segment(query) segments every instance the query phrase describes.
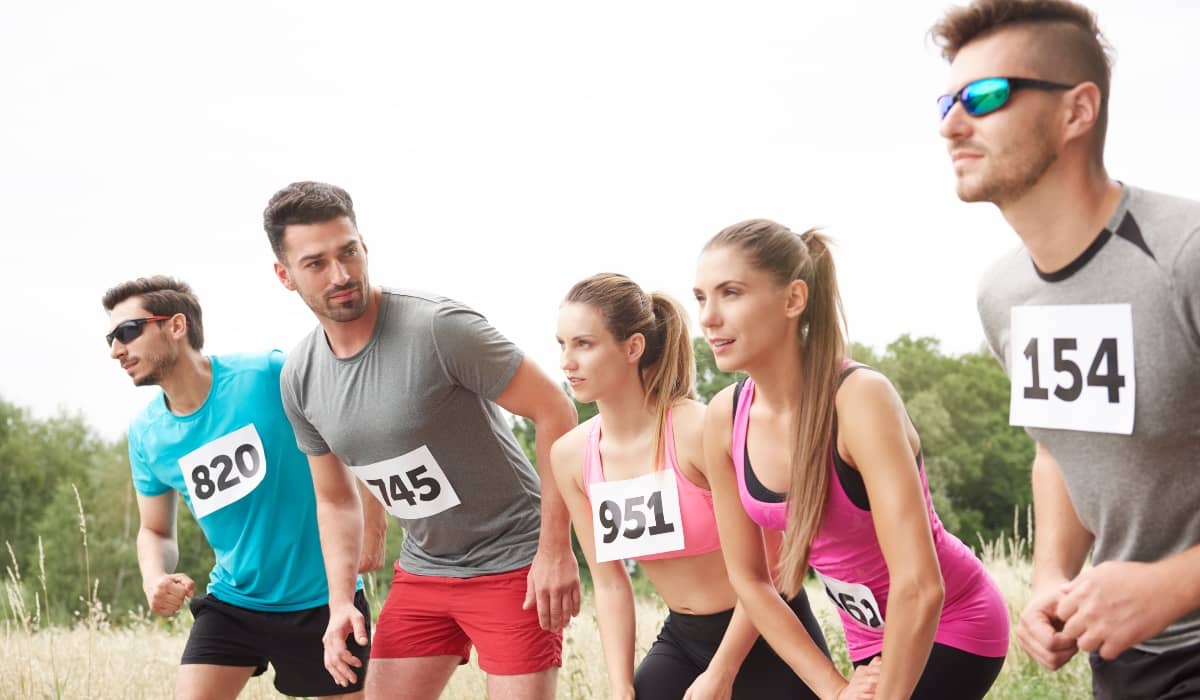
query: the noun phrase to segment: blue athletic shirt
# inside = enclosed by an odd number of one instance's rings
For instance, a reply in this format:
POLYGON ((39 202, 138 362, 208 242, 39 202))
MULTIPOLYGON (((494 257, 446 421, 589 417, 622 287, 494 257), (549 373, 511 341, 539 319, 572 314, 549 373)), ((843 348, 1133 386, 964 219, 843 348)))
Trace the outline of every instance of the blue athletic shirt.
POLYGON ((134 486, 138 493, 151 498, 173 489, 181 493, 213 549, 216 563, 210 574, 208 592, 225 602, 252 610, 282 612, 313 608, 327 604, 328 592, 318 532, 314 491, 306 456, 299 450, 281 402, 279 378, 286 357, 280 350, 264 353, 211 356, 212 384, 208 397, 198 410, 184 417, 170 413, 161 391, 131 423, 128 436, 129 454, 134 486))

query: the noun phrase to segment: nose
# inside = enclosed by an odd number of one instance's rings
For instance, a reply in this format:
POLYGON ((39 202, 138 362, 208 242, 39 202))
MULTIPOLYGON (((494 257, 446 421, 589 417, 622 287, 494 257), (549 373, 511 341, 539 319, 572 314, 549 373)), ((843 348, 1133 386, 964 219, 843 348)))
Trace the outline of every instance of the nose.
POLYGON ((334 261, 330 268, 333 275, 333 283, 339 286, 344 284, 350 278, 345 265, 340 261, 334 261))
POLYGON ((939 134, 945 139, 952 142, 962 140, 970 135, 972 121, 960 102, 956 102, 942 120, 939 126, 939 134))
POLYGON ((126 353, 126 346, 118 339, 114 338, 110 347, 110 357, 117 359, 121 359, 126 353))
POLYGON ((560 368, 565 372, 569 371, 575 368, 576 364, 570 351, 564 347, 560 352, 560 368))
POLYGON ((717 311, 717 304, 707 300, 707 302, 700 302, 698 321, 702 328, 711 328, 719 325, 719 315, 717 311))

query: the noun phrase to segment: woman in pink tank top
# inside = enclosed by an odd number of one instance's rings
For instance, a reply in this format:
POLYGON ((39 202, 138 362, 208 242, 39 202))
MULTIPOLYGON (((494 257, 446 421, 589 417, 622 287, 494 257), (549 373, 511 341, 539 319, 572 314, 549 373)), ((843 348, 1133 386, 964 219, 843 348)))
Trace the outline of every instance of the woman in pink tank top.
POLYGON ((845 357, 844 323, 834 267, 825 236, 814 229, 799 235, 770 220, 750 220, 724 229, 706 244, 699 261, 695 287, 702 327, 720 370, 746 372, 750 377, 722 391, 709 405, 705 427, 705 452, 727 566, 740 601, 763 636, 821 698, 862 697, 816 649, 804 628, 779 605, 775 576, 785 593, 800 590, 810 564, 829 599, 837 606, 854 664, 881 663, 874 698, 983 698, 1000 671, 1008 648, 1008 611, 998 589, 971 551, 943 527, 932 507, 917 434, 894 387, 883 376, 850 363, 845 357), (779 570, 773 572, 761 543, 764 530, 784 531, 779 570))
MULTIPOLYGON (((694 365, 686 319, 679 305, 664 294, 648 294, 622 274, 600 274, 575 284, 560 309, 557 329, 562 368, 578 402, 596 402, 600 414, 555 441, 551 454, 552 468, 592 574, 601 638, 612 698, 667 700, 684 698, 814 698, 801 679, 761 640, 745 615, 734 610, 737 599, 726 572, 702 459, 704 406, 693 399, 694 365), (657 640, 634 671, 635 634, 633 593, 624 560, 636 558, 670 611, 657 640)), ((823 650, 824 640, 803 594, 785 605, 791 617, 806 620, 823 650)))

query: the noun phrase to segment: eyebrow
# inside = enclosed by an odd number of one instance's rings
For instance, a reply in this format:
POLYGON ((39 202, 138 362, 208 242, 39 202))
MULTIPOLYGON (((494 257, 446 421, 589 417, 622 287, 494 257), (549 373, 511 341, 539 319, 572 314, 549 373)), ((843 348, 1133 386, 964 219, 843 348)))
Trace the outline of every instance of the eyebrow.
MULTIPOLYGON (((714 291, 718 291, 731 285, 738 284, 743 284, 745 283, 735 279, 729 279, 721 282, 714 286, 714 291)), ((701 289, 697 287, 693 287, 693 293, 702 293, 701 289)))

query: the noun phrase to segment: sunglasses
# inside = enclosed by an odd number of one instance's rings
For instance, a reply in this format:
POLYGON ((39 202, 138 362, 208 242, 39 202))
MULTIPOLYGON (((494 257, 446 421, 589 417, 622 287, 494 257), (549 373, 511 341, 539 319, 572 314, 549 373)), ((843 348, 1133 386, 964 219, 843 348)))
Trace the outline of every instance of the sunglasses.
POLYGON ((1035 79, 1008 77, 989 77, 970 82, 955 93, 940 96, 937 101, 939 116, 943 121, 956 102, 961 102, 966 112, 973 116, 981 116, 995 111, 1007 104, 1014 90, 1022 88, 1032 88, 1044 90, 1068 90, 1075 86, 1035 79))
POLYGON ((109 333, 104 337, 110 347, 115 339, 120 340, 123 344, 127 344, 139 337, 142 333, 145 324, 154 321, 170 320, 171 316, 161 316, 157 315, 148 317, 128 320, 119 324, 109 333))

